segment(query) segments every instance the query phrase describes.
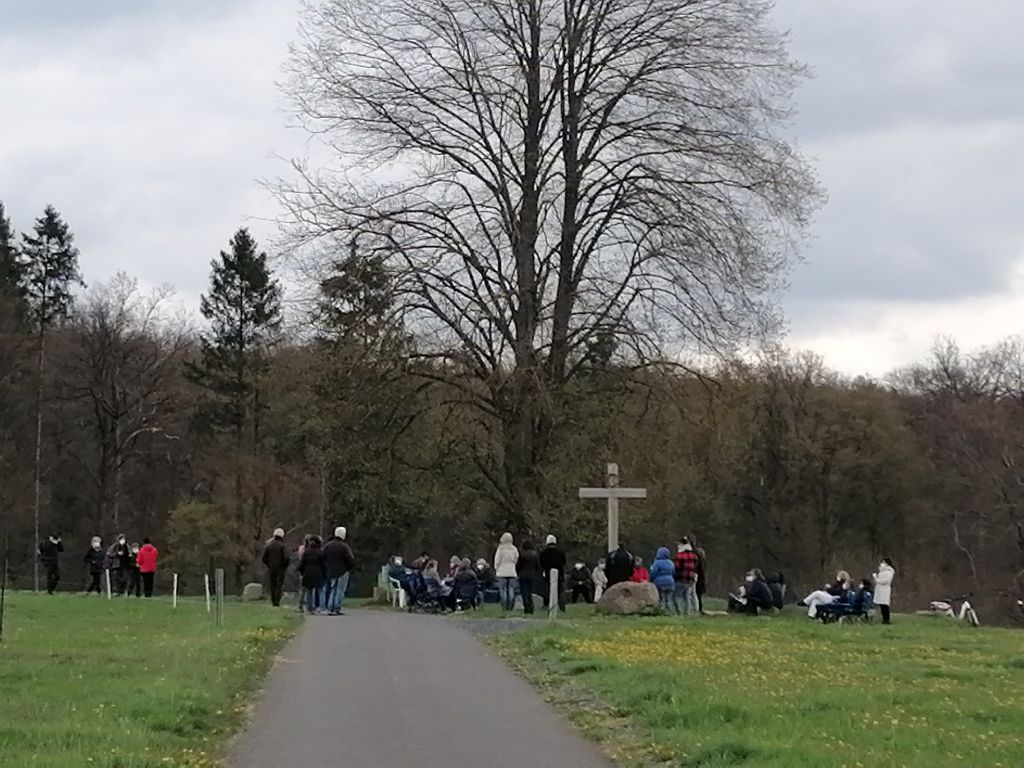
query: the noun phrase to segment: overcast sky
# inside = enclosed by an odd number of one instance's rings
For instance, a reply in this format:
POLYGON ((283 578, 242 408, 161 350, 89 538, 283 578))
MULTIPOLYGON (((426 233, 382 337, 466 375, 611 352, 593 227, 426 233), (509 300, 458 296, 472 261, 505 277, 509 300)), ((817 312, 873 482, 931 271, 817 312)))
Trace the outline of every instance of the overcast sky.
MULTIPOLYGON (((779 0, 777 26, 791 31, 791 51, 816 73, 798 92, 799 113, 791 129, 830 194, 784 300, 791 345, 813 349, 842 372, 879 374, 924 356, 937 336, 950 335, 972 348, 1024 330, 1024 49, 1018 40, 1024 25, 1024 1, 996 0, 967 4, 959 0, 779 0)), ((289 128, 275 84, 296 24, 296 0, 0 0, 0 198, 22 231, 49 201, 60 209, 77 235, 87 279, 95 284, 123 269, 148 285, 173 284, 184 300, 194 303, 205 287, 209 261, 242 223, 265 241, 274 235, 275 205, 256 181, 286 172, 278 157, 303 154, 302 134, 289 128)))

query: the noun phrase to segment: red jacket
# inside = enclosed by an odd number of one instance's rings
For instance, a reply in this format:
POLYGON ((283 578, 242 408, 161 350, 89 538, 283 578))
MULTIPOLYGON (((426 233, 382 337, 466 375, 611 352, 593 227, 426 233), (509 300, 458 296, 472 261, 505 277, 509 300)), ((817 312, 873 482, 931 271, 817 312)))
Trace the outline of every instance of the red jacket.
POLYGON ((156 573, 157 567, 158 549, 151 544, 144 544, 140 549, 136 558, 136 563, 139 569, 140 573, 156 573))
POLYGON ((630 579, 631 582, 638 583, 649 582, 649 572, 647 568, 643 567, 634 567, 633 573, 630 579))

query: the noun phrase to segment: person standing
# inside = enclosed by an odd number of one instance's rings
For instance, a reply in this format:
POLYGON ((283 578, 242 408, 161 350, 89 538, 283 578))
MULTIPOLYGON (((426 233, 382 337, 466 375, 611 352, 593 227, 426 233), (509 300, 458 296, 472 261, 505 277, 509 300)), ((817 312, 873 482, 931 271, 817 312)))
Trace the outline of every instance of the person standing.
POLYGON ((347 528, 340 526, 335 529, 334 534, 325 546, 323 552, 327 570, 327 579, 324 597, 324 607, 332 615, 343 615, 343 604, 351 573, 355 567, 355 560, 353 552, 347 541, 347 528))
POLYGON ((149 538, 145 536, 141 547, 136 557, 136 560, 141 578, 143 589, 143 593, 146 598, 151 598, 153 594, 155 574, 157 569, 158 551, 149 538))
POLYGON ((102 547, 102 539, 98 536, 92 538, 90 548, 86 551, 83 561, 87 568, 90 580, 86 590, 86 594, 91 594, 94 590, 98 596, 102 594, 101 583, 101 577, 104 571, 105 561, 105 554, 102 547))
POLYGON ((119 596, 126 594, 130 565, 131 551, 124 534, 119 534, 115 542, 107 551, 107 565, 111 573, 111 577, 114 593, 119 596))
POLYGON ((696 587, 699 559, 688 538, 684 537, 677 544, 677 553, 674 559, 675 572, 674 577, 675 582, 673 599, 675 611, 677 615, 687 616, 700 610, 696 595, 696 587))
POLYGON ((327 567, 320 536, 310 536, 304 548, 299 561, 298 570, 302 578, 302 585, 305 591, 306 607, 308 613, 312 614, 324 610, 318 605, 324 587, 327 581, 327 567))
POLYGON ((649 571, 644 565, 643 559, 639 557, 635 557, 633 571, 629 580, 634 583, 644 583, 650 581, 649 571))
POLYGON ((698 543, 695 537, 691 535, 689 539, 698 560, 696 575, 695 589, 697 601, 698 610, 702 615, 704 612, 704 599, 707 589, 707 559, 706 552, 698 543))
POLYGON ((594 584, 594 598, 595 602, 600 600, 608 585, 608 581, 606 573, 606 563, 605 559, 601 559, 596 564, 591 574, 591 577, 594 584))
POLYGON ((672 608, 672 600, 675 588, 675 567, 668 548, 663 546, 657 550, 656 557, 649 571, 650 580, 658 590, 659 598, 659 605, 662 611, 669 613, 672 608))
POLYGON ((516 567, 524 613, 531 616, 534 612, 534 602, 533 598, 537 587, 541 581, 540 563, 538 554, 532 542, 528 540, 523 543, 519 556, 516 567))
POLYGON ((59 555, 65 551, 60 535, 54 534, 39 545, 38 552, 39 558, 46 571, 46 583, 47 593, 51 595, 55 593, 61 577, 59 565, 59 555))
POLYGON ((284 542, 285 531, 281 528, 273 530, 273 537, 267 542, 261 559, 268 571, 270 592, 272 605, 276 607, 280 606, 287 569, 290 562, 288 550, 284 542))
POLYGON ((634 568, 634 559, 627 549, 625 542, 620 542, 618 548, 609 554, 606 560, 606 569, 607 584, 609 588, 619 583, 628 582, 632 576, 634 568))
POLYGON ((566 554, 557 546, 557 538, 553 535, 548 535, 546 539, 546 546, 539 556, 539 562, 545 587, 545 591, 543 596, 545 607, 549 607, 550 593, 552 587, 550 574, 552 570, 556 571, 557 587, 557 598, 559 610, 565 612, 565 598, 563 586, 567 559, 566 554))
POLYGON ((494 568, 499 587, 499 591, 502 608, 508 612, 514 611, 516 586, 518 575, 517 566, 520 554, 513 542, 513 536, 509 531, 502 534, 494 559, 494 568))
POLYGON ((142 584, 141 575, 137 560, 138 554, 141 548, 138 542, 132 544, 130 548, 129 571, 129 581, 127 595, 130 596, 134 594, 137 598, 142 596, 142 584))
POLYGON ((883 623, 887 625, 891 623, 891 605, 892 587, 896 573, 892 560, 888 558, 883 558, 877 572, 873 576, 875 587, 873 599, 881 614, 883 623))

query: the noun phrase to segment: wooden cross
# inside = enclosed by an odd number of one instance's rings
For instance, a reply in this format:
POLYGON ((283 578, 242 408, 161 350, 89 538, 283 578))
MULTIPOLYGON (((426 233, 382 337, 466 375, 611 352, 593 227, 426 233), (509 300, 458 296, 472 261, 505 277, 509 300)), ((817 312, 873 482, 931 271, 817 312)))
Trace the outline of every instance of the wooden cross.
POLYGON ((609 553, 615 551, 619 545, 619 499, 642 499, 647 498, 647 488, 625 488, 619 487, 619 476, 618 465, 614 463, 608 463, 606 473, 606 487, 594 488, 583 487, 579 489, 579 499, 607 499, 608 525, 607 532, 609 553))

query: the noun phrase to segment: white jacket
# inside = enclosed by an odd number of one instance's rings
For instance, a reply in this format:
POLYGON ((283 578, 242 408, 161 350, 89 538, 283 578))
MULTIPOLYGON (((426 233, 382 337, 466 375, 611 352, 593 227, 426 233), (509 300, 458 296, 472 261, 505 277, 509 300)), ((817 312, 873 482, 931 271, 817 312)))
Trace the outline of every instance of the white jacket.
POLYGON ((591 577, 595 585, 603 589, 607 587, 608 582, 605 569, 596 565, 591 574, 591 577))
POLYGON ((517 578, 517 564, 519 557, 519 550, 511 543, 502 542, 498 547, 495 554, 494 561, 495 572, 497 578, 517 578))
POLYGON ((887 564, 883 564, 879 569, 878 573, 874 575, 875 586, 875 590, 873 598, 875 604, 889 606, 891 602, 892 585, 895 577, 895 570, 887 564))

